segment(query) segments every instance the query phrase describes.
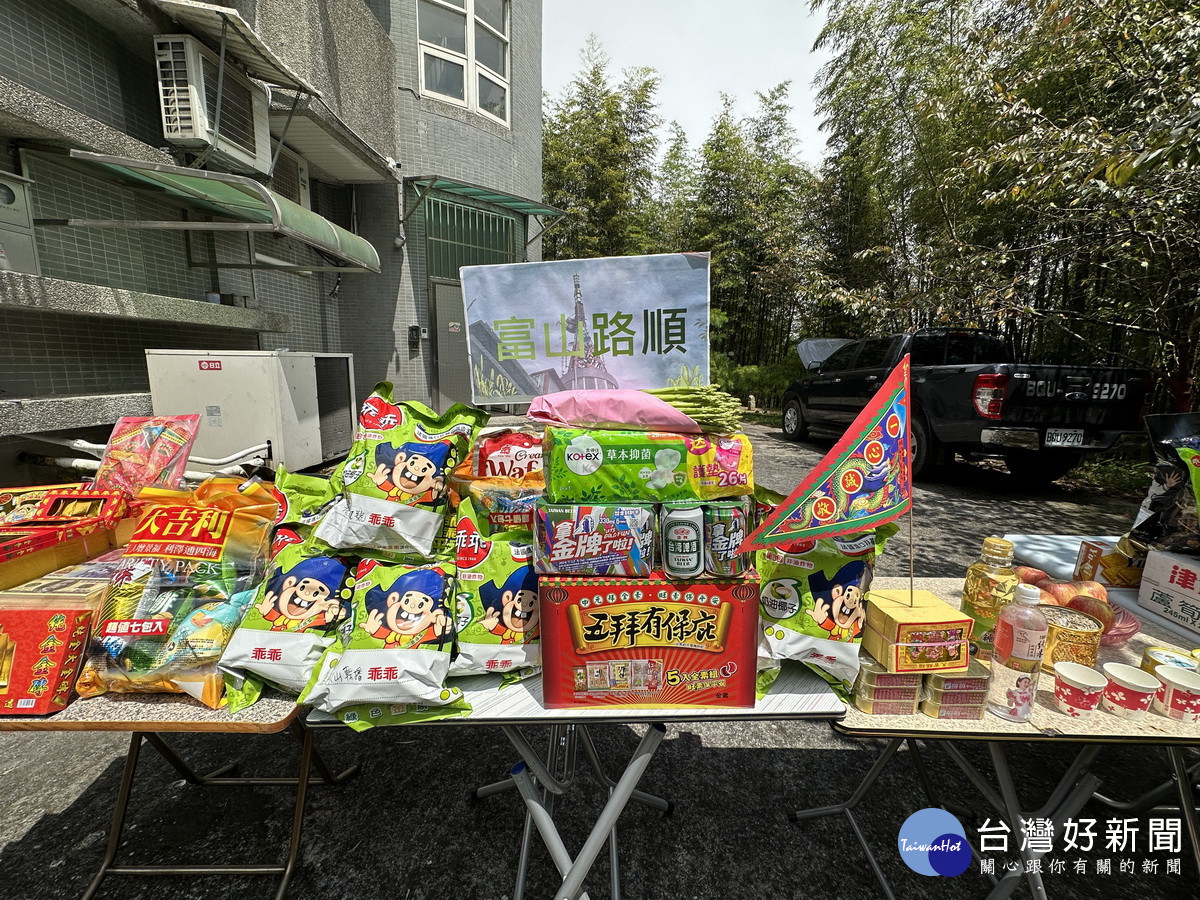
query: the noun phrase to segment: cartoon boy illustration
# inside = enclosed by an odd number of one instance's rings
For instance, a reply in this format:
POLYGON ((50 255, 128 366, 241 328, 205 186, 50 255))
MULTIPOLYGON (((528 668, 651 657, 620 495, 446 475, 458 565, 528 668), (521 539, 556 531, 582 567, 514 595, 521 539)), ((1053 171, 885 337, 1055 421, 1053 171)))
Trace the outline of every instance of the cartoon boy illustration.
POLYGON ((865 619, 865 609, 863 583, 867 574, 866 564, 861 561, 852 561, 841 567, 831 580, 821 572, 814 572, 808 579, 809 588, 814 599, 814 607, 808 614, 828 635, 831 640, 852 641, 860 636, 865 619))
POLYGON ((346 565, 335 558, 315 557, 302 560, 287 570, 276 568, 266 585, 262 600, 256 605, 265 620, 271 623, 271 631, 303 632, 311 628, 321 628, 338 622, 347 612, 337 594, 346 576, 346 565))
POLYGON ((425 644, 448 640, 452 630, 452 620, 443 599, 444 577, 440 572, 430 569, 418 569, 401 575, 386 592, 379 586, 372 587, 367 593, 366 604, 369 613, 363 628, 371 636, 384 640, 386 649, 413 649, 425 644))
POLYGON ((487 611, 481 622, 482 626, 490 632, 500 636, 502 644, 523 643, 538 638, 540 621, 538 598, 537 576, 531 566, 526 565, 514 570, 500 587, 490 581, 480 587, 480 596, 487 611))
POLYGON ((451 446, 448 442, 425 443, 414 441, 397 446, 385 442, 377 446, 375 455, 376 469, 369 477, 386 495, 387 499, 407 503, 431 502, 440 498, 445 491, 446 481, 445 477, 451 446))

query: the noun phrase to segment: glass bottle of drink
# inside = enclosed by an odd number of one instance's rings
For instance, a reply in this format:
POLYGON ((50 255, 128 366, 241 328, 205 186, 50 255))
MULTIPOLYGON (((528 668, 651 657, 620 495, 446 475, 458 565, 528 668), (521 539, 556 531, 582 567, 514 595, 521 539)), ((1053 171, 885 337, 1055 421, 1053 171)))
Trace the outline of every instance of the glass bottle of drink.
POLYGON ((971 646, 972 655, 984 661, 991 658, 997 619, 1002 606, 1012 601, 1019 579, 1013 567, 1013 543, 998 537, 989 537, 984 540, 980 559, 968 568, 964 584, 962 609, 975 621, 972 631, 971 646))
POLYGON ((996 625, 994 649, 991 665, 992 674, 987 703, 988 710, 999 717, 1015 722, 1027 722, 1032 714, 1040 666, 1046 642, 1047 622, 1043 614, 1037 607, 1041 592, 1034 586, 1021 584, 1017 586, 1015 600, 1002 608, 996 625))

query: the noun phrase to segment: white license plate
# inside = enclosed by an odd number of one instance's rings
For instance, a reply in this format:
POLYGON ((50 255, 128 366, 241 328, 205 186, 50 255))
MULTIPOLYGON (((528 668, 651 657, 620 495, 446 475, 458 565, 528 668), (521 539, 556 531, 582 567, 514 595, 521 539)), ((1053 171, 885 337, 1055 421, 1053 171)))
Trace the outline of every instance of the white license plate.
POLYGON ((1048 447, 1065 447, 1084 446, 1084 431, 1080 429, 1047 429, 1044 445, 1048 447))

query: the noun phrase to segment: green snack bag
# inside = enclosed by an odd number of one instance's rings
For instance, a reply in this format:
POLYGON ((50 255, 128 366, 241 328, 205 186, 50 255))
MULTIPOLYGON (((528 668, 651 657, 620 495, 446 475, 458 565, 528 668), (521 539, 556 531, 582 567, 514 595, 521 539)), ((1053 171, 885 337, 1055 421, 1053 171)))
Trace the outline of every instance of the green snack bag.
POLYGON ((282 464, 276 470, 272 492, 280 507, 274 525, 312 525, 318 522, 328 507, 337 498, 337 488, 329 478, 288 473, 282 464))
POLYGON ((742 434, 713 435, 586 429, 551 426, 546 429, 543 446, 543 460, 546 482, 546 500, 555 503, 656 503, 675 500, 708 500, 754 494, 753 457, 750 441, 742 434))
POLYGON ((414 724, 466 716, 470 713, 471 707, 465 700, 461 700, 453 706, 430 706, 418 704, 357 704, 342 708, 336 715, 346 725, 353 730, 361 732, 373 727, 380 726, 414 724))
POLYGON ((363 704, 387 707, 405 704, 456 706, 463 704, 461 690, 445 686, 453 643, 452 597, 456 578, 453 563, 411 566, 366 559, 359 564, 354 579, 353 614, 354 626, 326 651, 316 673, 300 700, 332 714, 346 707, 363 704))
POLYGON ((360 409, 359 425, 349 456, 331 478, 343 494, 334 502, 317 528, 316 536, 336 548, 368 548, 392 553, 416 552, 428 558, 433 552, 433 544, 447 509, 446 499, 448 474, 467 453, 475 430, 487 420, 487 413, 458 403, 441 416, 419 402, 392 403, 392 384, 379 383, 360 409))
POLYGON ((353 569, 351 561, 328 554, 307 541, 283 545, 274 556, 268 576, 259 587, 254 600, 221 657, 220 667, 227 677, 226 683, 240 689, 240 677, 251 675, 289 692, 298 693, 304 688, 326 649, 334 643, 338 625, 350 619, 353 569))
POLYGON ((858 671, 859 646, 866 619, 866 597, 874 570, 874 561, 898 526, 891 524, 857 534, 805 542, 786 552, 774 549, 757 551, 757 568, 760 578, 760 614, 762 634, 758 653, 770 659, 791 659, 801 661, 842 682, 852 682, 858 671))
POLYGON ((538 577, 534 571, 532 546, 528 532, 501 532, 484 539, 480 532, 480 522, 470 500, 460 504, 456 542, 457 589, 455 610, 457 655, 449 668, 452 676, 491 673, 506 673, 523 667, 540 665, 540 614, 538 596, 538 577))

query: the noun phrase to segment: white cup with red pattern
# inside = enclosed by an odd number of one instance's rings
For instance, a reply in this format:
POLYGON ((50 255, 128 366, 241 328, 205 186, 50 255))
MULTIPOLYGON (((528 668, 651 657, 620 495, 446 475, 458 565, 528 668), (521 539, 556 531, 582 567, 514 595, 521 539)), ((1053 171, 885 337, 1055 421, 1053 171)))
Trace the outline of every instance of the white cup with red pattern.
POLYGON ((1156 710, 1171 718, 1184 723, 1193 724, 1200 722, 1200 674, 1178 666, 1166 664, 1155 667, 1155 673, 1162 683, 1155 696, 1153 705, 1156 710))
POLYGON ((1158 678, 1135 666, 1119 663, 1108 663, 1103 666, 1103 671, 1108 679, 1108 684, 1103 690, 1101 705, 1107 711, 1123 718, 1138 719, 1144 717, 1161 684, 1158 678))
POLYGON ((1104 675, 1092 668, 1071 661, 1060 661, 1053 665, 1055 675, 1054 690, 1055 704, 1060 711, 1071 717, 1081 717, 1094 711, 1099 704, 1108 679, 1104 675))

